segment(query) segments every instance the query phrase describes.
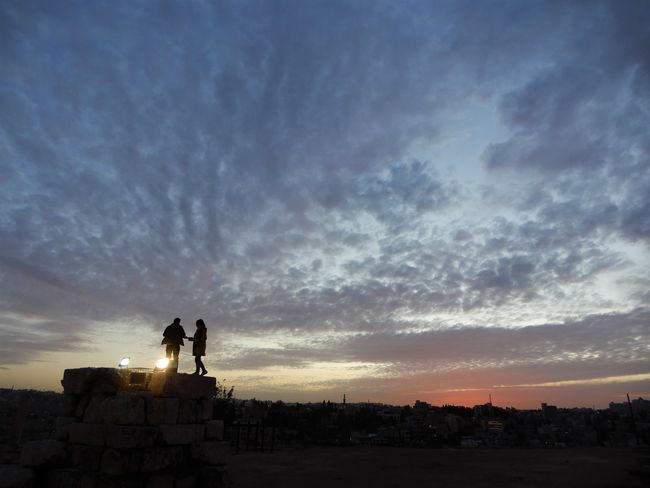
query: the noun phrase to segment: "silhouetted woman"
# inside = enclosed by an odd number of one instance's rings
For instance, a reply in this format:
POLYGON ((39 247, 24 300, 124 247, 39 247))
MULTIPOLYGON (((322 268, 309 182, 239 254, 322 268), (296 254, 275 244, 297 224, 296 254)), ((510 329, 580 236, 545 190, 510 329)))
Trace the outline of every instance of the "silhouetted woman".
POLYGON ((205 355, 207 338, 207 329, 203 320, 199 318, 196 322, 196 328, 193 338, 188 338, 189 341, 193 342, 193 350, 192 354, 195 356, 196 370, 194 374, 198 375, 200 371, 202 376, 207 374, 208 372, 203 363, 201 357, 205 355))

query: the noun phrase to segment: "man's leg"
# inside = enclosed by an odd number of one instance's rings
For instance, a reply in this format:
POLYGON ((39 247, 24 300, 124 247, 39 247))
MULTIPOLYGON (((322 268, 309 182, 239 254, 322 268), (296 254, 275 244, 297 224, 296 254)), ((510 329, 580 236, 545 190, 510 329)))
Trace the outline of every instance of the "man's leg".
POLYGON ((180 345, 173 345, 172 354, 172 359, 170 360, 170 364, 168 368, 168 371, 177 373, 178 371, 178 361, 179 357, 180 345))

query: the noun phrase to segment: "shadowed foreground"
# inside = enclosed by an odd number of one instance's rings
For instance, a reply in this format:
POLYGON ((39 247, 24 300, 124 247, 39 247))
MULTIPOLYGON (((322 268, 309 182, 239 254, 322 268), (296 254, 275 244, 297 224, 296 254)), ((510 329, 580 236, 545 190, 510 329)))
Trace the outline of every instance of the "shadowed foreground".
POLYGON ((303 450, 280 451, 273 453, 242 453, 232 456, 229 469, 234 488, 264 487, 303 488, 357 487, 361 486, 386 487, 423 486, 447 487, 470 486, 493 487, 645 487, 650 485, 650 449, 620 449, 610 448, 543 450, 444 450, 380 447, 315 447, 303 450))

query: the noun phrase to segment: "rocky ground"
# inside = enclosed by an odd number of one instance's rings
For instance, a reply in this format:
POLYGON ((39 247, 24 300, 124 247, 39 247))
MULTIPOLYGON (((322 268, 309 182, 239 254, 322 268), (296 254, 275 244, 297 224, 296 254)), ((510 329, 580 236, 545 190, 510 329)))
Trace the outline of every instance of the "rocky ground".
POLYGON ((425 487, 531 487, 621 487, 630 488, 650 486, 650 449, 589 448, 534 450, 445 450, 381 447, 314 447, 300 450, 286 450, 269 453, 244 452, 232 456, 228 469, 234 488, 263 487, 302 488, 363 487, 384 488, 425 487))

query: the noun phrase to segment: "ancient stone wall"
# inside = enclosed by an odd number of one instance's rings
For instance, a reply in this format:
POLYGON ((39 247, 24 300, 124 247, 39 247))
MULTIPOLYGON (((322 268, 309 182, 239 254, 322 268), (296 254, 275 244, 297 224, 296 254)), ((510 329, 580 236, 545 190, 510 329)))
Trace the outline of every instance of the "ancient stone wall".
POLYGON ((125 488, 129 487, 162 488, 221 487, 229 485, 225 467, 229 452, 229 443, 223 440, 223 422, 212 418, 213 406, 212 397, 216 391, 216 378, 164 372, 151 373, 109 368, 66 369, 62 382, 66 401, 66 416, 57 419, 52 439, 25 443, 23 447, 19 466, 6 467, 0 475, 0 486, 60 488, 125 488))

